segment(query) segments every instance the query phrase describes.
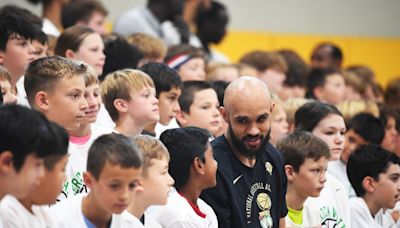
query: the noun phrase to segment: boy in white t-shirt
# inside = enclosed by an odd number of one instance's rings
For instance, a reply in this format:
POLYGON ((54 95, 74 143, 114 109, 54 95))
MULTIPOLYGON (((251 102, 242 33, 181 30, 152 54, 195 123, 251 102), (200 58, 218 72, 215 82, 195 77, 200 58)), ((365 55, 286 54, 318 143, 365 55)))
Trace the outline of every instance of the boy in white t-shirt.
POLYGON ((112 133, 113 129, 99 126, 95 124, 102 104, 100 89, 96 71, 88 65, 86 73, 84 75, 86 89, 85 89, 84 96, 88 104, 83 120, 78 129, 69 131, 69 138, 70 144, 68 150, 70 155, 67 170, 67 179, 63 189, 64 196, 67 197, 81 193, 87 193, 87 188, 84 184, 83 179, 83 174, 86 170, 88 151, 93 141, 102 135, 112 133))
POLYGON ((208 141, 210 135, 206 130, 195 127, 187 127, 167 130, 161 134, 160 139, 167 148, 170 154, 170 166, 169 171, 175 182, 174 186, 176 190, 171 192, 166 205, 153 211, 152 214, 156 219, 164 228, 181 227, 218 227, 218 222, 215 214, 213 210, 209 205, 199 198, 200 194, 204 189, 212 187, 216 185, 216 177, 217 163, 213 157, 213 152, 210 144, 208 141))
POLYGON ((91 190, 88 195, 80 194, 63 201, 51 208, 54 218, 57 219, 56 223, 56 227, 125 227, 142 227, 139 221, 130 217, 126 216, 124 212, 132 200, 133 192, 140 188, 140 178, 142 170, 142 156, 134 144, 126 137, 120 134, 111 134, 101 136, 96 139, 89 150, 87 166, 87 172, 84 173, 84 180, 87 187, 91 190))
POLYGON ((400 159, 394 154, 384 149, 380 145, 364 145, 356 149, 354 153, 350 155, 347 165, 347 173, 350 181, 358 197, 350 198, 352 225, 352 227, 372 227, 376 228, 383 227, 383 224, 379 224, 375 218, 375 215, 382 209, 390 209, 394 207, 400 196, 400 159))
POLYGON ((313 197, 318 197, 323 188, 326 181, 326 176, 325 176, 330 156, 330 150, 326 143, 309 132, 299 131, 278 142, 277 149, 282 153, 285 160, 285 170, 288 180, 288 187, 286 197, 286 201, 288 209, 288 214, 285 219, 287 227, 318 227, 321 225, 320 216, 320 212, 304 205, 305 200, 310 196, 313 197))
POLYGON ((3 218, 4 227, 36 228, 47 227, 51 227, 54 225, 52 219, 48 214, 49 204, 55 203, 65 180, 65 168, 68 158, 67 152, 68 148, 68 134, 63 128, 53 123, 50 123, 50 129, 53 135, 53 139, 49 142, 48 147, 52 149, 52 154, 46 156, 44 160, 45 172, 44 177, 40 179, 40 182, 34 190, 26 197, 15 197, 8 194, 3 200, 0 208, 0 212, 3 218))
POLYGON ((115 123, 115 132, 131 137, 141 134, 145 126, 151 123, 157 122, 160 118, 159 113, 158 101, 153 81, 147 74, 139 70, 127 69, 122 69, 109 74, 102 83, 102 98, 105 106, 112 119, 115 123))
POLYGON ((165 205, 167 202, 168 195, 174 183, 174 181, 168 172, 169 162, 170 159, 168 151, 160 141, 150 136, 144 135, 134 137, 133 141, 138 147, 138 148, 142 153, 144 160, 142 177, 141 181, 144 191, 135 191, 134 198, 128 209, 130 213, 141 220, 145 227, 152 228, 162 227, 153 217, 146 212, 147 208, 152 205, 165 205))

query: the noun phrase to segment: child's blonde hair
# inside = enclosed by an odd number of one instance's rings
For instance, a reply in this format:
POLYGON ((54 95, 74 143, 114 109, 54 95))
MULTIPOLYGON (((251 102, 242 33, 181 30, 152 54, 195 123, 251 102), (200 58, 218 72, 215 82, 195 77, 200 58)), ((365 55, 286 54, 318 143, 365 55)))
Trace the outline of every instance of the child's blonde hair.
POLYGON ((35 102, 34 101, 35 96, 39 91, 52 92, 58 82, 63 79, 70 79, 74 77, 79 76, 83 77, 87 70, 87 65, 82 62, 71 60, 63 57, 57 56, 51 56, 38 59, 34 61, 29 64, 25 74, 25 79, 24 84, 29 104, 33 107, 35 102))
POLYGON ((160 39, 147 34, 141 33, 136 33, 128 36, 127 39, 128 43, 138 48, 140 52, 144 55, 144 58, 151 59, 156 59, 163 58, 165 57, 167 52, 167 48, 165 44, 160 39))
POLYGON ((85 75, 84 73, 85 86, 87 87, 95 84, 99 84, 98 75, 95 69, 92 67, 88 65, 87 64, 87 69, 85 75))
POLYGON ((133 138, 133 141, 141 152, 143 156, 143 176, 147 177, 149 167, 152 165, 152 160, 156 159, 158 160, 165 159, 169 162, 170 158, 170 157, 169 153, 167 149, 161 141, 150 136, 144 135, 140 135, 133 138))
POLYGON ((226 69, 234 69, 237 73, 237 78, 239 75, 239 71, 237 67, 235 65, 231 64, 216 62, 209 62, 206 69, 206 80, 211 81, 222 80, 221 77, 221 70, 226 69))
POLYGON ((340 103, 335 106, 339 109, 343 116, 343 117, 346 124, 347 126, 349 122, 356 114, 361 113, 369 113, 375 116, 375 117, 379 117, 379 109, 378 105, 374 102, 373 101, 361 100, 349 100, 340 103))
POLYGON ((118 110, 114 107, 114 100, 119 99, 123 99, 130 102, 131 98, 130 93, 132 90, 136 92, 146 87, 155 87, 153 81, 150 76, 143 72, 138 70, 130 69, 122 69, 124 70, 119 70, 112 73, 108 74, 102 83, 101 87, 102 99, 105 106, 110 116, 115 123, 119 118, 119 114, 118 110))
POLYGON ((0 67, 0 81, 7 81, 11 83, 11 76, 8 70, 5 68, 1 66, 0 67))
POLYGON ((283 103, 283 107, 287 115, 287 121, 289 125, 290 126, 294 125, 295 118, 295 114, 298 109, 303 105, 307 103, 312 101, 312 100, 304 98, 291 98, 289 99, 283 103))

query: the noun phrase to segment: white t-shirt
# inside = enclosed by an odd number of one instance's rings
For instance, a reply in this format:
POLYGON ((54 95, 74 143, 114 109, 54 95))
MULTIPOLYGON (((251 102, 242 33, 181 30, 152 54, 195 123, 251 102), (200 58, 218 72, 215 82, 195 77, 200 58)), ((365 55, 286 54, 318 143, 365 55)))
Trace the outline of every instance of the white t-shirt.
POLYGON ((330 161, 328 167, 328 172, 332 175, 334 175, 344 186, 346 190, 347 188, 347 193, 349 198, 353 197, 357 197, 355 191, 352 186, 348 178, 346 169, 346 165, 343 161, 339 160, 335 161, 330 161))
POLYGON ((107 128, 111 128, 111 129, 115 128, 115 124, 109 114, 107 110, 104 105, 103 103, 100 107, 99 114, 98 112, 97 118, 95 124, 99 126, 101 126, 107 128))
POLYGON ((43 18, 43 20, 42 31, 48 35, 53 35, 51 36, 59 37, 61 33, 55 25, 55 24, 48 19, 47 18, 43 18))
POLYGON ((218 221, 216 216, 212 208, 200 198, 197 200, 198 210, 206 216, 204 217, 200 216, 189 203, 186 198, 180 195, 176 190, 172 190, 168 198, 168 203, 164 206, 159 207, 155 208, 148 212, 165 228, 218 228, 218 221))
POLYGON ((73 139, 70 136, 70 141, 68 150, 69 156, 70 154, 66 170, 67 180, 64 184, 63 191, 66 197, 80 193, 88 193, 87 189, 83 181, 83 174, 86 170, 87 164, 88 152, 90 147, 96 139, 102 135, 113 133, 113 129, 101 127, 91 123, 91 130, 92 134, 86 138, 82 137, 73 139))
POLYGON ((158 122, 155 127, 155 132, 157 140, 164 131, 169 129, 180 128, 179 124, 177 122, 176 118, 173 118, 169 123, 168 125, 162 125, 162 124, 158 122))
POLYGON ((378 228, 383 228, 383 225, 382 227, 380 223, 379 225, 371 214, 367 205, 363 199, 359 197, 355 197, 350 199, 351 212, 351 216, 352 220, 351 221, 352 227, 357 228, 369 227, 378 228))
POLYGON ((285 217, 286 227, 295 228, 305 228, 316 227, 321 224, 320 217, 320 212, 307 206, 303 206, 302 223, 301 225, 296 224, 290 219, 288 215, 285 217))
POLYGON ((3 198, 0 208, 1 219, 3 223, 4 227, 17 228, 36 228, 51 227, 53 226, 53 222, 51 218, 48 213, 49 206, 45 205, 46 206, 32 206, 32 213, 25 208, 14 196, 8 195, 3 198))
POLYGON ((335 177, 328 173, 326 173, 326 178, 327 180, 323 189, 321 192, 319 197, 308 197, 303 206, 307 206, 315 210, 319 210, 320 212, 321 224, 336 224, 340 227, 344 227, 349 228, 351 223, 349 199, 345 188, 335 177))
MULTIPOLYGON (((162 228, 161 224, 155 220, 155 218, 146 212, 144 214, 145 219, 144 222, 144 226, 142 227, 149 228, 162 228)), ((142 224, 140 220, 130 213, 129 212, 124 216, 131 217, 134 221, 135 219, 137 220, 142 224)))
POLYGON ((23 76, 17 81, 16 86, 18 92, 17 97, 17 104, 30 108, 30 105, 28 101, 27 96, 24 85, 24 76, 23 76))
MULTIPOLYGON (((56 227, 68 227, 73 228, 82 227, 86 227, 85 219, 82 210, 82 201, 85 194, 80 194, 69 198, 51 207, 50 210, 51 214, 54 216, 55 220, 56 227)), ((123 213, 118 215, 114 214, 112 216, 110 228, 130 228, 143 227, 139 220, 134 218, 133 216, 129 216, 128 212, 124 211, 123 213)))

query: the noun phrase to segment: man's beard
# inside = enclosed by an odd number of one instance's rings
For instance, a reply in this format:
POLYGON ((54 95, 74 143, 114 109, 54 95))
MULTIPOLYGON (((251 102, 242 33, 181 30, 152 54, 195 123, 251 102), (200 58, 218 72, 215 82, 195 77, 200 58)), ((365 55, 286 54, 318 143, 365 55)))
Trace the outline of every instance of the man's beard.
POLYGON ((238 152, 244 156, 249 158, 253 158, 264 151, 266 146, 270 139, 271 127, 268 131, 266 135, 259 134, 255 136, 247 135, 241 139, 238 138, 234 133, 231 127, 231 125, 229 125, 228 130, 229 135, 232 144, 238 152), (259 148, 255 149, 251 149, 247 148, 244 142, 247 139, 253 139, 258 137, 261 141, 259 148))

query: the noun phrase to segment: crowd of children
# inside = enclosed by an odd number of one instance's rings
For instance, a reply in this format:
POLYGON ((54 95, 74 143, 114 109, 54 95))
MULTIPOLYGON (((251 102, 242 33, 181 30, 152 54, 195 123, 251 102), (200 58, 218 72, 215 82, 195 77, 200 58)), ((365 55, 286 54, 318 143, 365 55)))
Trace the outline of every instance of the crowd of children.
POLYGON ((222 3, 212 0, 195 1, 183 0, 148 0, 146 5, 129 10, 117 18, 112 33, 104 26, 108 10, 97 0, 28 0, 43 5, 43 14, 41 18, 27 10, 16 6, 0 7, 0 227, 145 227, 149 228, 208 227, 301 227, 368 227, 387 228, 400 227, 400 138, 398 134, 400 115, 400 78, 393 79, 384 90, 376 81, 376 77, 371 69, 364 65, 342 66, 344 54, 336 44, 328 42, 318 44, 313 51, 308 65, 294 50, 254 51, 244 54, 236 64, 230 63, 227 57, 210 47, 223 39, 229 19, 227 9, 222 3))

